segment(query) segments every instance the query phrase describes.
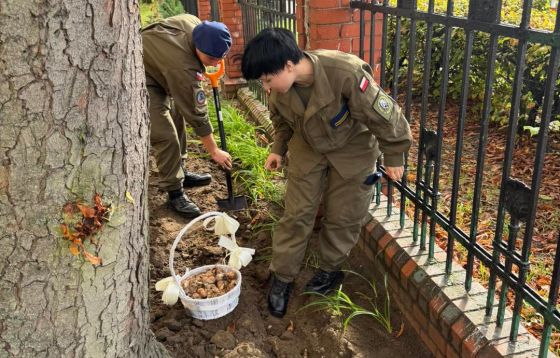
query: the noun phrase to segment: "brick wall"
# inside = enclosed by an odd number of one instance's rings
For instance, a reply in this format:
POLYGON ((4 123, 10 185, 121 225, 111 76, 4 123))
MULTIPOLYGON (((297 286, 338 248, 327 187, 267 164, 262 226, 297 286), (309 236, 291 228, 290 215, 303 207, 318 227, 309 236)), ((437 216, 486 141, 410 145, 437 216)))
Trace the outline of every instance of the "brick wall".
MULTIPOLYGON (((400 230, 399 213, 395 207, 391 216, 387 216, 386 200, 379 205, 373 204, 370 209, 371 221, 364 228, 358 247, 368 258, 373 270, 386 275, 392 302, 396 302, 409 324, 417 333, 422 341, 435 357, 457 358, 475 357, 479 358, 520 357, 538 357, 539 343, 523 326, 519 326, 519 334, 516 342, 510 342, 509 337, 512 320, 512 312, 506 308, 504 324, 499 327, 496 320, 496 309, 492 316, 485 316, 485 309, 487 290, 477 282, 473 282, 469 293, 464 290, 465 270, 454 262, 449 276, 445 274, 445 252, 436 245, 433 259, 429 259, 427 249, 421 249, 419 242, 412 239, 412 223, 407 217, 404 229, 400 230)), ((547 357, 557 357, 553 353, 549 352, 547 357)))
MULTIPOLYGON (((349 4, 350 0, 296 0, 296 24, 299 44, 302 49, 334 49, 359 55, 359 11, 350 9, 349 4)), ((231 79, 241 77, 240 64, 236 57, 243 53, 243 38, 242 15, 239 5, 236 0, 219 0, 221 21, 225 23, 231 31, 233 39, 233 46, 226 60, 227 70, 227 76, 231 79)), ((382 17, 379 13, 376 22, 375 52, 374 57, 375 63, 379 63, 381 39, 381 23, 382 17)), ((366 12, 365 20, 364 59, 369 62, 370 34, 370 17, 366 12)), ((374 66, 375 78, 379 80, 379 66, 374 66)), ((199 11, 202 15, 203 4, 209 4, 209 2, 199 1, 199 11)), ((208 15, 210 10, 208 5, 208 15)))
MULTIPOLYGON (((307 21, 309 31, 307 35, 300 35, 299 42, 301 47, 307 49, 333 49, 357 55, 359 55, 360 37, 359 10, 352 10, 349 6, 349 0, 309 0, 307 8, 300 6, 301 11, 303 12, 302 20, 300 23, 298 15, 298 24, 304 25, 304 21, 307 21)), ((369 62, 369 57, 371 30, 371 17, 369 13, 365 11, 365 16, 364 59, 369 62)), ((382 17, 379 13, 376 18, 375 45, 374 62, 379 64, 382 26, 382 17)), ((379 80, 379 66, 374 65, 375 78, 379 80)))
POLYGON ((198 11, 198 15, 199 19, 204 20, 210 20, 211 16, 211 8, 210 1, 206 0, 199 0, 197 1, 198 11))
POLYGON ((238 57, 242 54, 244 45, 242 19, 242 13, 239 5, 236 0, 219 0, 221 21, 224 22, 229 29, 232 36, 232 41, 233 41, 231 49, 226 59, 226 75, 231 79, 239 78, 242 76, 240 68, 240 60, 238 57))

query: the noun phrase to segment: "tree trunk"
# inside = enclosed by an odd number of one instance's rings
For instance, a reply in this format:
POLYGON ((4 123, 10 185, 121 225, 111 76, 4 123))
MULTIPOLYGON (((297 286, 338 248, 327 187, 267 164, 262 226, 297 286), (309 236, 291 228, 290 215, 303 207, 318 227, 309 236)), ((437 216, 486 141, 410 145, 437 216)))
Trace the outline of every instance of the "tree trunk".
POLYGON ((147 116, 145 83, 139 29, 139 5, 137 1, 96 0, 0 0, 0 357, 159 357, 167 354, 149 330, 148 289, 148 255, 147 174, 149 126, 147 116), (65 203, 81 200, 89 204, 97 191, 105 202, 111 202, 114 213, 97 236, 98 245, 86 244, 87 250, 102 258, 102 265, 96 266, 69 252, 69 241, 64 239, 60 229, 65 203))

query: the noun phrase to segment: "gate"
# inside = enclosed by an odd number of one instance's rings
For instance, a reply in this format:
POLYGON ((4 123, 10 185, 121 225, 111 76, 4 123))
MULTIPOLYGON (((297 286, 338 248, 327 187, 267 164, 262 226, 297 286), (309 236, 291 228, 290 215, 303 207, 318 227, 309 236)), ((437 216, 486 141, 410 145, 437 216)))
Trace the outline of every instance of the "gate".
MULTIPOLYGON (((393 98, 404 98, 406 116, 411 122, 418 121, 419 139, 416 161, 407 163, 403 181, 388 184, 391 194, 394 185, 400 192, 400 221, 403 228, 406 205, 412 206, 414 219, 413 238, 433 259, 436 233, 446 233, 446 273, 450 274, 454 250, 461 249, 466 255, 466 290, 470 290, 475 263, 489 269, 486 315, 492 316, 497 283, 501 283, 496 315, 498 326, 503 326, 508 289, 513 292, 514 299, 510 341, 516 341, 523 303, 532 306, 544 321, 539 357, 547 356, 552 328, 560 329, 560 314, 557 308, 560 268, 559 247, 557 242, 548 295, 544 295, 528 285, 527 276, 531 269, 530 260, 541 185, 551 118, 558 118, 558 81, 560 38, 560 15, 556 14, 552 32, 530 28, 533 0, 523 0, 521 19, 515 26, 501 22, 502 0, 468 0, 468 10, 459 16, 453 0, 447 0, 445 11, 436 12, 434 0, 424 1, 428 7, 421 10, 416 0, 398 0, 395 7, 388 4, 390 0, 368 1, 351 1, 350 7, 360 11, 360 57, 368 49, 371 68, 380 68, 381 87, 390 87, 393 98), (498 55, 505 38, 513 49, 509 109, 504 112, 507 118, 500 181, 494 184, 499 187, 490 247, 479 244, 482 205, 485 162, 488 148, 489 122, 492 115, 498 55), (527 66, 527 53, 536 45, 547 51, 537 92, 533 92, 538 131, 537 143, 532 168, 527 168, 524 180, 515 179, 512 170, 516 137, 519 130, 520 117, 528 85, 524 83, 534 70, 527 66), (454 70, 459 79, 456 122, 453 126, 454 145, 444 148, 444 127, 450 124, 446 112, 450 87, 450 53, 459 46, 462 52, 459 61, 463 64, 454 70), (465 178, 461 171, 465 146, 474 144, 476 155, 476 173, 473 177, 469 197, 465 199, 465 178), (478 104, 481 110, 476 124, 479 137, 469 142, 464 136, 470 109, 478 104), (480 85, 482 95, 478 103, 469 98, 469 92, 477 83, 470 83, 472 73, 483 68, 486 80, 480 85), (473 49, 477 38, 484 38, 484 60, 474 63, 473 49), (459 203, 467 203, 470 207, 470 222, 459 224, 459 203), (435 103, 437 118, 430 117, 430 95, 435 88, 435 103), (416 97, 421 112, 416 119, 411 113, 416 97), (375 49, 375 32, 382 34, 381 48, 375 49), (443 201, 441 182, 446 179, 449 190, 443 201), (434 56, 438 56, 437 68, 433 68, 434 56), (433 36, 438 29, 443 37, 433 36), (433 49, 439 42, 441 52, 433 49), (451 36, 460 30, 463 36, 451 36), (420 39, 419 27, 425 30, 420 39), (379 49, 382 56, 374 56, 379 49)), ((392 213, 393 196, 389 194, 388 215, 392 213)), ((553 230, 555 241, 560 240, 556 226, 553 230)))
MULTIPOLYGON (((273 27, 279 27, 287 29, 291 31, 296 35, 296 0, 239 0, 240 7, 242 12, 243 26, 243 37, 246 44, 263 29, 273 27)), ((267 104, 267 96, 259 81, 249 81, 249 88, 257 97, 262 103, 267 104)))

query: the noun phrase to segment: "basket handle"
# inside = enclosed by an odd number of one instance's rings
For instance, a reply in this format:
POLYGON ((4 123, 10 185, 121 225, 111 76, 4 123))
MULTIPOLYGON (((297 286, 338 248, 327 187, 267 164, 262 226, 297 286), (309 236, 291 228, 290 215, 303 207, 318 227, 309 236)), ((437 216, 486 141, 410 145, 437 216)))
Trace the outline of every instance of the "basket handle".
POLYGON ((171 274, 180 290, 183 291, 180 285, 179 279, 175 273, 174 268, 174 254, 177 246, 179 242, 185 233, 196 223, 205 219, 209 217, 218 216, 222 216, 226 214, 219 212, 209 212, 195 218, 191 221, 180 231, 176 237, 170 250, 169 261, 169 266, 171 274))

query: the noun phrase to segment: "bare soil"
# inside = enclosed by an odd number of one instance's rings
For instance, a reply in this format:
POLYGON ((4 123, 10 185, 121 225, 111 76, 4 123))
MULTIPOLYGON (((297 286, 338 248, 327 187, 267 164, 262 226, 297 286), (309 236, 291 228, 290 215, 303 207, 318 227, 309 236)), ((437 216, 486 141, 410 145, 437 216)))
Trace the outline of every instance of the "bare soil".
MULTIPOLYGON (((166 207, 167 194, 157 189, 157 170, 152 159, 150 163, 149 203, 150 217, 150 300, 151 326, 157 337, 174 357, 388 357, 428 357, 432 356, 396 307, 391 307, 392 334, 387 333, 378 322, 366 317, 356 317, 343 334, 341 318, 325 310, 300 309, 312 299, 302 294, 304 286, 313 274, 314 268, 309 265, 304 266, 294 286, 288 312, 282 320, 268 314, 266 299, 269 275, 268 269, 271 241, 270 232, 255 233, 251 229, 251 221, 261 209, 250 209, 232 214, 241 224, 237 233, 238 245, 257 249, 253 261, 242 270, 242 286, 239 304, 233 312, 219 319, 204 321, 191 318, 180 302, 170 307, 161 302, 161 292, 155 291, 155 282, 170 275, 168 264, 169 252, 176 235, 189 222, 166 207)), ((224 262, 225 251, 217 245, 218 238, 199 227, 182 239, 175 252, 174 265, 177 273, 182 274, 187 267, 193 269, 199 266, 224 262)), ((207 172, 213 174, 213 182, 207 187, 187 189, 188 196, 205 212, 218 210, 215 199, 227 197, 224 174, 214 163, 200 155, 201 148, 192 143, 186 169, 196 172, 207 172)), ((367 283, 353 276, 344 281, 344 291, 354 298, 354 292, 367 292, 367 283)), ((351 259, 354 270, 365 269, 363 258, 359 255, 351 259)), ((380 280, 376 286, 383 292, 383 285, 380 280)))

